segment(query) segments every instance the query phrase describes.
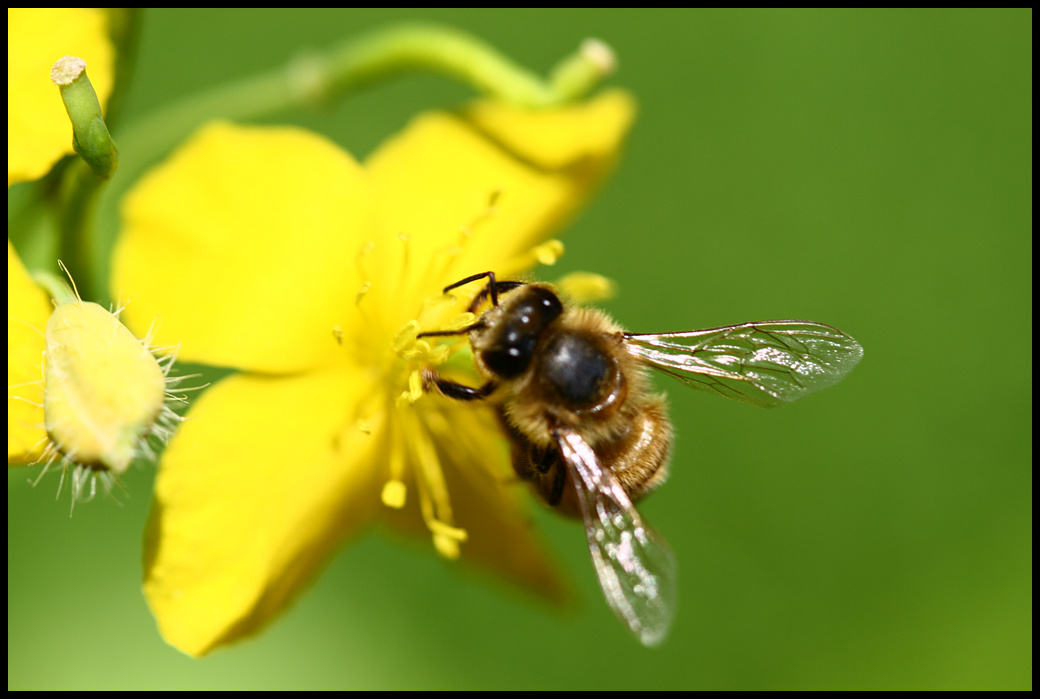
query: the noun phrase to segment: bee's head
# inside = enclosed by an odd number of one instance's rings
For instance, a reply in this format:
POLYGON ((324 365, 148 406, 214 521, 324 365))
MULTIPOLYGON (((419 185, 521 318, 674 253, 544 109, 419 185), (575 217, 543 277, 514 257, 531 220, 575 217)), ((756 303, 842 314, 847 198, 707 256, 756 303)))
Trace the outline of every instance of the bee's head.
POLYGON ((499 304, 488 310, 470 332, 470 339, 475 352, 489 372, 502 379, 516 378, 528 368, 541 338, 545 332, 563 312, 563 305, 555 293, 546 286, 527 284, 516 288, 499 297, 499 304))

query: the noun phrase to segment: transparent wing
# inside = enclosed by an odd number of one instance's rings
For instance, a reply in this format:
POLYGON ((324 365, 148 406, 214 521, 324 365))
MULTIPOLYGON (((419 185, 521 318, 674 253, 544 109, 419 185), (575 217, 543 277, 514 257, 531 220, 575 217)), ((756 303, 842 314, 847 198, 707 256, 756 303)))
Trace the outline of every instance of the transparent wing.
POLYGON ((666 639, 675 612, 677 568, 674 557, 667 544, 644 523, 625 492, 609 472, 601 468, 594 452, 578 434, 560 429, 555 436, 575 484, 590 551, 597 576, 607 602, 621 622, 646 646, 656 646, 666 639))
POLYGON ((750 323, 696 331, 660 334, 625 334, 628 351, 659 369, 698 389, 716 393, 732 399, 763 407, 773 407, 788 403, 837 383, 857 365, 863 354, 863 349, 852 337, 834 327, 810 321, 778 320, 750 323))

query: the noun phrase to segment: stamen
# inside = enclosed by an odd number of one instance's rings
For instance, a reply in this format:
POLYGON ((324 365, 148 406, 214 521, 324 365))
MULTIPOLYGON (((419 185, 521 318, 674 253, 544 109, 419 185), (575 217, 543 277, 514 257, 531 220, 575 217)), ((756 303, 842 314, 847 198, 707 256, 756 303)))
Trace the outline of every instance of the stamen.
POLYGON ((477 318, 475 314, 467 311, 456 316, 446 324, 445 330, 461 330, 474 324, 477 318))
POLYGON ((495 206, 501 195, 501 190, 494 190, 489 194, 487 207, 475 216, 470 223, 459 226, 459 239, 457 244, 443 246, 435 250, 428 258, 426 268, 418 279, 444 279, 451 270, 453 264, 464 251, 467 245, 476 234, 479 227, 485 222, 493 218, 497 213, 495 206))
POLYGON ((554 284, 558 290, 577 303, 589 303, 609 299, 616 295, 617 285, 614 281, 601 275, 585 272, 573 272, 557 280, 554 284))
POLYGON ((505 278, 519 270, 529 269, 537 264, 548 265, 554 265, 564 253, 563 243, 558 240, 553 239, 547 241, 528 250, 511 259, 506 263, 499 266, 497 270, 505 278))
POLYGON ((503 193, 501 189, 494 189, 489 195, 487 204, 485 210, 476 216, 468 225, 460 226, 460 231, 462 235, 461 243, 463 244, 469 240, 474 234, 476 230, 482 223, 495 217, 498 212, 496 206, 503 193))
POLYGON ((361 301, 367 294, 370 290, 372 286, 371 281, 364 281, 356 295, 355 304, 360 305, 361 301))
POLYGON ((416 320, 411 320, 399 329, 392 340, 391 346, 395 353, 401 354, 412 347, 416 343, 416 338, 421 328, 420 323, 416 320))
POLYGON ((402 399, 406 400, 409 404, 413 404, 423 396, 421 373, 417 370, 409 372, 408 381, 408 390, 402 395, 402 399))
POLYGON ((459 554, 458 542, 466 540, 466 531, 453 525, 453 513, 441 465, 432 442, 414 410, 399 410, 406 435, 405 443, 411 446, 413 459, 417 469, 417 481, 419 488, 420 511, 427 526, 433 535, 434 544, 440 554, 451 559, 457 558, 459 554))
POLYGON ((407 490, 405 485, 402 481, 392 480, 384 484, 381 494, 381 500, 385 506, 395 509, 399 509, 403 508, 406 502, 406 496, 407 490))
POLYGON ((360 245, 355 260, 355 264, 357 276, 362 282, 355 297, 355 306, 359 311, 366 322, 370 319, 366 316, 364 307, 361 306, 361 302, 371 289, 372 283, 370 280, 371 276, 366 268, 366 259, 376 247, 375 241, 368 240, 360 245))
POLYGON ((375 241, 369 240, 361 244, 355 259, 356 270, 359 278, 363 280, 369 278, 370 276, 364 266, 364 258, 371 254, 375 247, 375 241))
POLYGON ((450 560, 457 560, 460 555, 460 550, 459 543, 464 542, 468 536, 465 530, 448 527, 438 522, 432 522, 431 530, 433 534, 433 540, 435 548, 440 555, 450 560))
POLYGON ((404 447, 398 434, 393 434, 391 441, 391 447, 389 457, 389 471, 390 477, 382 489, 381 498, 384 505, 394 509, 400 509, 405 506, 407 491, 404 481, 405 459, 404 447))
POLYGON ((564 249, 562 242, 554 239, 546 242, 534 248, 533 252, 537 261, 541 264, 549 266, 555 264, 563 253, 564 249))

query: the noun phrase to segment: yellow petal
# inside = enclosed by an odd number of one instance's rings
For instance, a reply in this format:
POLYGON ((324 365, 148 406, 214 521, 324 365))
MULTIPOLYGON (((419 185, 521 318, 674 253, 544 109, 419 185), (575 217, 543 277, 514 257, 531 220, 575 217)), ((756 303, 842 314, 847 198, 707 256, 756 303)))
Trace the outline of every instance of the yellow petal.
POLYGON ((428 113, 416 118, 402 133, 384 143, 365 163, 378 196, 382 232, 369 266, 373 294, 378 294, 377 280, 403 278, 403 283, 414 284, 420 280, 424 288, 405 291, 408 296, 423 298, 434 289, 471 274, 492 269, 507 274, 519 272, 519 260, 530 248, 559 230, 611 166, 632 118, 631 101, 621 93, 597 99, 592 105, 545 112, 527 112, 479 105, 472 110, 479 128, 445 113, 428 113), (532 164, 529 153, 511 151, 514 142, 526 139, 533 131, 541 134, 539 155, 549 166, 532 164), (485 127, 494 129, 495 140, 480 132, 485 127), (407 247, 396 239, 401 235, 408 237, 407 247), (560 149, 553 158, 546 152, 553 147, 560 149))
MULTIPOLYGON (((475 564, 493 573, 503 581, 561 606, 571 598, 571 591, 558 572, 559 567, 546 552, 546 547, 537 535, 525 510, 528 495, 526 484, 519 482, 509 462, 508 448, 492 410, 486 407, 453 403, 439 397, 427 397, 425 401, 436 401, 442 413, 438 419, 428 413, 425 421, 438 447, 456 526, 466 531, 468 537, 459 545, 460 561, 465 564, 475 564)), ((416 497, 411 496, 404 510, 384 510, 385 520, 397 530, 424 541, 429 541, 430 533, 420 515, 416 497)), ((409 492, 414 492, 415 485, 409 483, 409 492)))
POLYGON ((129 302, 124 314, 130 327, 140 330, 158 316, 157 343, 181 345, 180 359, 266 372, 290 372, 333 363, 343 351, 332 338, 333 327, 344 325, 344 313, 353 307, 358 289, 352 264, 362 240, 372 228, 372 198, 366 177, 349 154, 318 135, 293 127, 244 127, 218 122, 202 129, 169 160, 144 178, 125 200, 123 231, 116 249, 113 271, 115 297, 129 302))
POLYGON ((559 170, 586 162, 595 163, 598 168, 613 162, 635 117, 635 102, 630 94, 622 90, 616 89, 606 91, 590 100, 554 110, 526 110, 495 102, 483 101, 475 103, 466 112, 467 116, 477 128, 491 135, 511 152, 546 169, 559 170))
POLYGON ((346 535, 356 533, 372 516, 385 476, 377 467, 383 424, 380 416, 366 417, 367 431, 358 430, 356 408, 371 385, 365 376, 347 371, 315 372, 299 378, 265 378, 240 374, 224 380, 204 393, 165 453, 155 489, 155 501, 146 539, 145 592, 165 640, 191 656, 201 656, 217 646, 251 634, 275 617, 316 573, 346 535))
POLYGON ((114 49, 107 36, 107 21, 103 10, 83 8, 50 9, 46 8, 8 8, 8 183, 37 179, 47 172, 59 158, 72 153, 72 130, 57 87, 50 80, 50 70, 55 61, 66 55, 78 56, 86 61, 91 82, 102 105, 106 105, 113 86, 114 49))
POLYGON ((8 444, 9 462, 31 463, 39 459, 46 444, 46 433, 44 427, 42 368, 45 345, 44 332, 52 307, 47 295, 33 282, 8 240, 8 444))

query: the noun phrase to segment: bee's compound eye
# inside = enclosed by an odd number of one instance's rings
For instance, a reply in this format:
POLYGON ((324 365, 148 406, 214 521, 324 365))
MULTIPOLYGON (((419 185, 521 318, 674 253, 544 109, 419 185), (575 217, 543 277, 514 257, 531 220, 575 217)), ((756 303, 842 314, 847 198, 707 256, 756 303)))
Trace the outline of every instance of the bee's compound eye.
POLYGON ((523 332, 537 335, 560 315, 563 310, 562 302, 551 290, 539 287, 529 287, 520 301, 511 310, 511 323, 517 326, 514 332, 523 332))
POLYGON ((522 346, 515 345, 484 351, 481 356, 486 367, 497 376, 503 378, 514 378, 522 373, 529 365, 534 345, 534 339, 532 338, 522 346))
POLYGON ((563 400, 577 407, 595 405, 600 401, 607 378, 615 373, 613 360, 584 336, 568 333, 557 333, 546 345, 541 355, 541 374, 545 381, 552 385, 563 400))
POLYGON ((486 367, 500 378, 515 378, 525 371, 529 366, 539 340, 544 332, 563 311, 562 303, 551 290, 539 287, 525 287, 515 293, 521 294, 508 309, 508 313, 497 322, 493 332, 497 340, 481 353, 486 367))

